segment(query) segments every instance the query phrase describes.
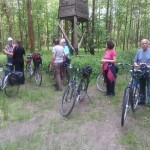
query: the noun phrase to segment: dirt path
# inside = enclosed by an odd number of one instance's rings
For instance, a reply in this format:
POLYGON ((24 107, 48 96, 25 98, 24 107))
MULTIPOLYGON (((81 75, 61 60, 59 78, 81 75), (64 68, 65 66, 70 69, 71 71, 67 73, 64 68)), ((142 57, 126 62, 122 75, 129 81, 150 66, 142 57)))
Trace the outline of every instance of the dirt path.
MULTIPOLYGON (((29 141, 34 142, 39 145, 33 149, 52 150, 111 150, 125 150, 129 147, 121 145, 118 141, 118 138, 127 130, 131 127, 130 122, 128 126, 123 128, 120 125, 120 106, 112 104, 113 99, 108 97, 104 97, 96 88, 95 86, 89 88, 89 95, 93 102, 92 105, 87 97, 83 103, 76 105, 72 113, 68 118, 64 118, 59 114, 58 107, 60 103, 61 95, 60 92, 58 96, 54 96, 53 99, 57 101, 55 107, 50 110, 40 111, 41 109, 30 119, 24 122, 12 122, 9 126, 4 129, 0 129, 0 145, 4 145, 7 143, 13 143, 17 142, 21 140, 22 146, 29 142, 31 144, 29 145, 36 144, 29 141), (37 141, 35 137, 39 137, 37 141)), ((23 150, 24 149, 31 149, 24 146, 23 150)))

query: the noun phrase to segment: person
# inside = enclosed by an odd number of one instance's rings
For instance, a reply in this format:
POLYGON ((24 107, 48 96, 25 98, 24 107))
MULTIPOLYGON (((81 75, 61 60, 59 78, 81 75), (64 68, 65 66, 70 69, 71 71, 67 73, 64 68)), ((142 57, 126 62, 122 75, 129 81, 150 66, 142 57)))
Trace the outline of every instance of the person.
MULTIPOLYGON (((141 42, 141 48, 137 53, 134 59, 134 66, 137 67, 138 67, 140 63, 147 63, 145 64, 150 65, 150 48, 148 47, 149 45, 149 40, 147 39, 143 39, 141 42)), ((146 103, 146 83, 147 85, 147 92, 148 104, 150 108, 150 72, 147 77, 142 77, 140 80, 140 90, 139 94, 140 96, 140 100, 138 104, 141 105, 147 104, 146 103)))
POLYGON ((102 72, 104 77, 104 81, 106 84, 106 90, 107 90, 105 95, 115 96, 115 82, 116 78, 115 65, 114 65, 116 61, 116 50, 114 50, 114 43, 111 41, 106 41, 106 49, 104 57, 101 61, 103 63, 102 68, 102 72))
MULTIPOLYGON (((5 46, 4 52, 7 56, 7 62, 13 64, 13 63, 12 53, 15 45, 13 44, 13 40, 10 36, 8 39, 8 45, 5 46)), ((10 67, 10 71, 13 71, 13 65, 10 67)))
POLYGON ((22 72, 23 74, 23 76, 21 80, 22 80, 21 83, 22 84, 24 84, 25 79, 24 74, 24 57, 23 56, 25 55, 25 51, 23 46, 22 45, 21 41, 19 39, 18 41, 17 39, 16 44, 13 50, 13 62, 15 69, 16 72, 22 72))
POLYGON ((62 90, 62 84, 60 75, 60 71, 63 66, 63 61, 65 56, 65 52, 63 47, 60 45, 58 44, 60 43, 59 39, 54 39, 54 45, 52 53, 53 52, 51 63, 50 66, 51 69, 53 64, 54 66, 54 68, 56 73, 56 77, 55 79, 57 90, 62 90))
POLYGON ((65 59, 66 57, 65 62, 68 64, 70 64, 70 52, 68 46, 66 45, 66 41, 63 37, 60 41, 60 45, 63 46, 65 53, 66 56, 65 59))

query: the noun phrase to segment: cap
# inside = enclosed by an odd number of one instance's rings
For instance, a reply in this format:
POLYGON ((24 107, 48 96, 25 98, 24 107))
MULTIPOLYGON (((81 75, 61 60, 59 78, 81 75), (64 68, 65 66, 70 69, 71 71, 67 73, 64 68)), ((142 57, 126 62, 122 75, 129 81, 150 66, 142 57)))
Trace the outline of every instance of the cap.
POLYGON ((14 40, 10 37, 9 36, 8 41, 12 41, 14 40))

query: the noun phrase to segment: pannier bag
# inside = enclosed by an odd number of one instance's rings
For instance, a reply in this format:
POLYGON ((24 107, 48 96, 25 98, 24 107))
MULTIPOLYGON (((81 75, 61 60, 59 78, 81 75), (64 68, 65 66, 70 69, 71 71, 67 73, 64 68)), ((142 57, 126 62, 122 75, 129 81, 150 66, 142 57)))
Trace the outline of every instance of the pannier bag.
POLYGON ((24 77, 23 72, 12 72, 8 77, 8 81, 10 85, 23 84, 24 84, 24 77))
POLYGON ((87 78, 89 77, 92 72, 92 67, 90 66, 86 66, 88 67, 83 68, 82 72, 84 77, 87 78))
POLYGON ((34 66, 39 67, 41 64, 42 66, 42 60, 41 55, 37 53, 38 54, 34 54, 33 57, 34 66))
POLYGON ((19 80, 18 76, 14 73, 10 73, 8 77, 8 84, 12 86, 17 85, 15 84, 19 84, 19 80))

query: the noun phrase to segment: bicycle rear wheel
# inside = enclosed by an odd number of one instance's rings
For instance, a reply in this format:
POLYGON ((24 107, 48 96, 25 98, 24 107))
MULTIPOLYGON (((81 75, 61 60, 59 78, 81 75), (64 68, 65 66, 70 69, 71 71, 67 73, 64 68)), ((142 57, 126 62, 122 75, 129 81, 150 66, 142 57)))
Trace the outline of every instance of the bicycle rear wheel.
POLYGON ((68 86, 64 92, 61 104, 60 111, 61 115, 64 116, 68 116, 72 111, 74 107, 76 99, 74 90, 72 86, 73 85, 68 85, 68 86))
POLYGON ((104 92, 106 92, 106 84, 104 80, 104 78, 101 72, 96 79, 96 85, 99 91, 104 92))
POLYGON ((87 93, 88 84, 88 80, 87 82, 88 79, 86 79, 82 81, 81 82, 79 86, 79 92, 80 96, 78 101, 80 102, 83 101, 87 93))
POLYGON ((42 74, 40 68, 35 68, 34 78, 37 85, 40 86, 42 82, 42 74))
POLYGON ((127 115, 131 107, 130 99, 131 97, 131 88, 127 87, 125 90, 123 99, 122 110, 121 122, 121 126, 124 126, 127 115))
POLYGON ((64 67, 62 71, 61 69, 61 76, 62 84, 65 86, 69 83, 70 77, 69 73, 68 68, 64 67))
POLYGON ((14 96, 18 93, 20 85, 19 84, 19 79, 17 75, 13 74, 14 75, 10 74, 4 78, 3 85, 4 91, 7 96, 10 97, 14 96), (11 76, 11 80, 10 78, 11 76))
POLYGON ((54 80, 55 78, 55 70, 53 64, 51 70, 50 67, 51 62, 48 66, 48 73, 50 77, 50 79, 54 80))

